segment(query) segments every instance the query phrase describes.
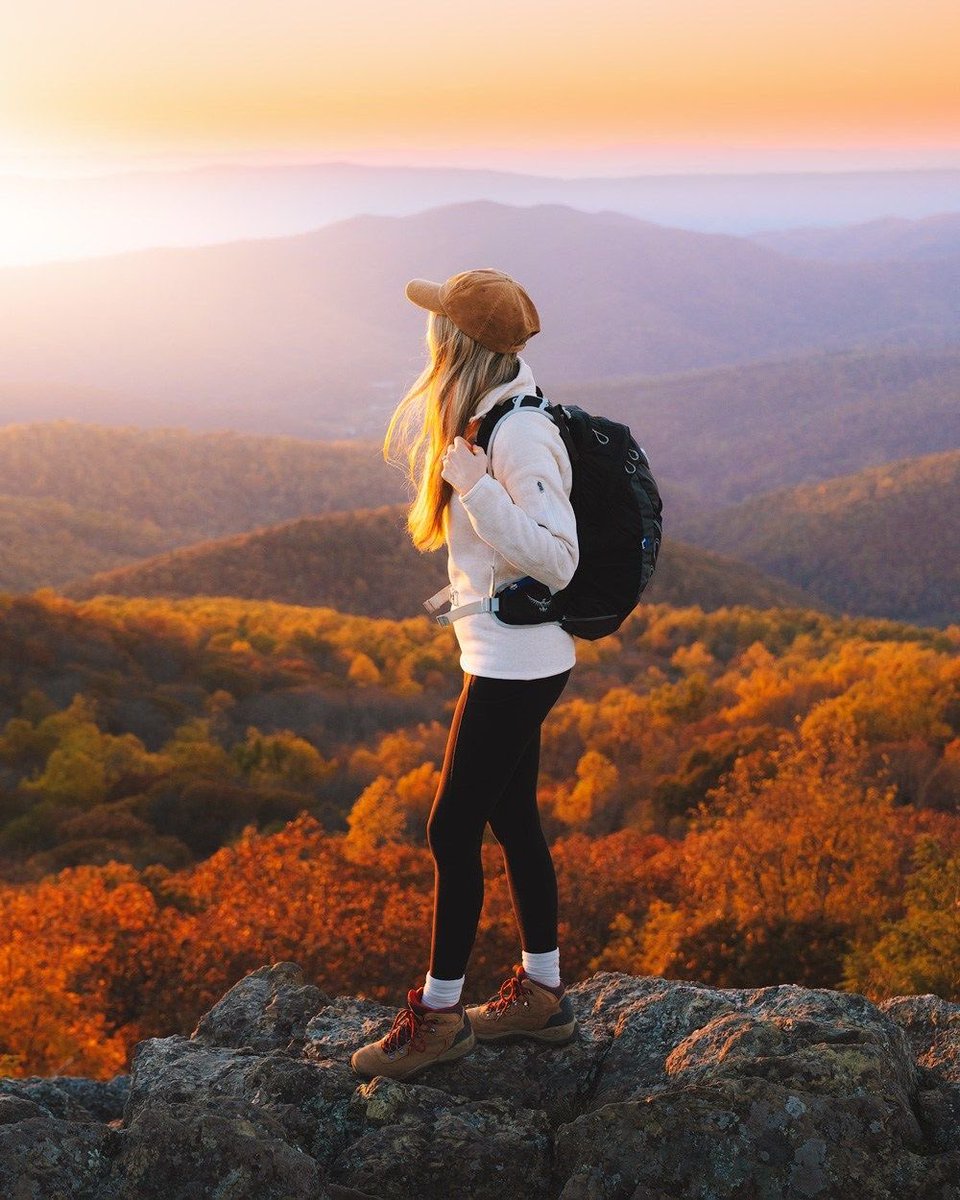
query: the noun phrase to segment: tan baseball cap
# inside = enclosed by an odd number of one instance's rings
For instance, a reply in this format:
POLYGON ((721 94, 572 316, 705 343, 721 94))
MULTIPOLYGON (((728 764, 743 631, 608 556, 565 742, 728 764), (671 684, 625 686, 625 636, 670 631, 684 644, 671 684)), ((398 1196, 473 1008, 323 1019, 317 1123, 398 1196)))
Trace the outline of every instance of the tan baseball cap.
POLYGON ((540 331, 539 315, 532 301, 522 286, 508 275, 491 267, 461 272, 452 276, 441 284, 422 279, 413 279, 406 284, 405 296, 418 306, 446 316, 464 333, 489 349, 502 353, 517 352, 529 338, 540 331))

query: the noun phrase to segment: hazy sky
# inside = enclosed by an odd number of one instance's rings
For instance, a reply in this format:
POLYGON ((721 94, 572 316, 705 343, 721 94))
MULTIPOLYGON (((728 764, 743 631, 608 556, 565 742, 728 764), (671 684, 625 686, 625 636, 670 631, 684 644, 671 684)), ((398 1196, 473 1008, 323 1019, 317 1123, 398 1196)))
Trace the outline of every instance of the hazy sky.
POLYGON ((757 166, 960 165, 960 2, 951 0, 737 0, 723 4, 708 0, 471 0, 354 0, 333 6, 320 0, 162 0, 34 0, 18 5, 6 0, 0 51, 0 170, 129 161, 162 163, 210 158, 286 161, 331 159, 492 166, 577 173, 757 166))

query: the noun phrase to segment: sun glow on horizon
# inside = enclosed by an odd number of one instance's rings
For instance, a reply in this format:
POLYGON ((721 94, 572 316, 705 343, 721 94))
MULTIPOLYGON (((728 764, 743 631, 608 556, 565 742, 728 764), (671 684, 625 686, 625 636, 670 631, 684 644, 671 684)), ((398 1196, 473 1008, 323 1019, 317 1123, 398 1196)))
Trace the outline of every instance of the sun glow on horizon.
POLYGON ((960 168, 960 6, 953 0, 929 0, 918 14, 903 0, 743 0, 734 6, 710 0, 675 0, 669 9, 646 0, 597 0, 587 16, 581 0, 487 0, 481 8, 444 0, 359 0, 334 12, 310 0, 167 0, 163 5, 115 0, 36 0, 7 13, 0 49, 0 264, 30 263, 109 252, 108 247, 207 243, 225 214, 224 241, 234 237, 229 194, 214 215, 212 199, 196 187, 187 213, 168 173, 215 167, 336 164, 480 170, 562 178, 960 168), (112 186, 56 189, 55 180, 81 181, 114 175, 112 186), (206 204, 207 234, 196 235, 206 204))
POLYGON ((598 0, 588 21, 579 0, 535 0, 519 9, 507 0, 489 0, 482 9, 424 0, 411 8, 391 0, 361 0, 334 14, 308 0, 231 4, 224 0, 169 0, 163 7, 102 0, 78 7, 69 0, 39 0, 8 15, 0 56, 5 101, 0 116, 0 155, 121 156, 304 153, 324 159, 392 156, 393 162, 514 162, 522 169, 524 148, 533 146, 541 162, 611 162, 619 151, 631 162, 668 161, 677 146, 715 161, 730 147, 776 152, 818 146, 841 155, 846 148, 920 147, 946 156, 960 151, 960 7, 952 0, 928 0, 919 13, 900 0, 809 0, 805 3, 744 0, 734 8, 705 0, 677 0, 669 9, 625 0, 598 0))

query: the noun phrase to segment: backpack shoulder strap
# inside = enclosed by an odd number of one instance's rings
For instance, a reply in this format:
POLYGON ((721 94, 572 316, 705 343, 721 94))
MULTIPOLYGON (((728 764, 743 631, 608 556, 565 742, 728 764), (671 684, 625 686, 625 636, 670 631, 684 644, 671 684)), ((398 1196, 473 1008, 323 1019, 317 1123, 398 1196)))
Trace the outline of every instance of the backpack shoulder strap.
POLYGON ((473 442, 479 446, 489 455, 494 433, 504 419, 523 408, 534 408, 542 411, 549 419, 553 420, 550 404, 543 395, 541 389, 537 386, 537 395, 521 394, 507 398, 491 408, 482 418, 473 442))

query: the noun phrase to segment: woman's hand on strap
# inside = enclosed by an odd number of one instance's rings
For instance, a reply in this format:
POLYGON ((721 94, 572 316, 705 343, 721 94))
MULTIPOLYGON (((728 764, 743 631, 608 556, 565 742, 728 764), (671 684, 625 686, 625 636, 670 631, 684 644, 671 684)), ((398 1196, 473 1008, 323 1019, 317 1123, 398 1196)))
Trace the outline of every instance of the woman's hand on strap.
POLYGON ((452 444, 448 445, 441 458, 441 475, 454 489, 459 494, 465 494, 487 473, 487 456, 482 448, 473 446, 462 437, 457 436, 452 444))

